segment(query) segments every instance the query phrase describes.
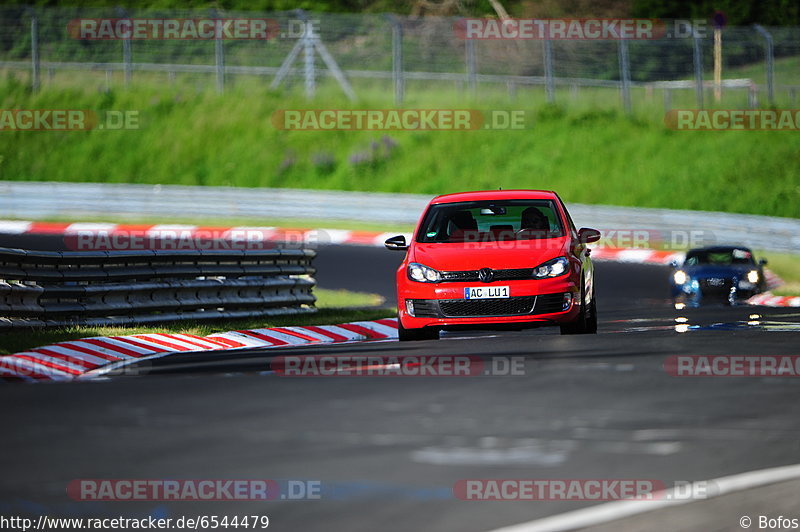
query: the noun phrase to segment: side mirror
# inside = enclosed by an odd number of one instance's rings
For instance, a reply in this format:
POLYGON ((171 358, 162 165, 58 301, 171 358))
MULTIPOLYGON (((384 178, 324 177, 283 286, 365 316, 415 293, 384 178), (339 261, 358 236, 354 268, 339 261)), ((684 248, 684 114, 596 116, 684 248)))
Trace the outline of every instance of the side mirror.
POLYGON ((384 244, 387 249, 392 250, 408 250, 408 245, 404 235, 399 235, 390 238, 386 240, 384 244))
POLYGON ((582 244, 586 244, 596 242, 601 239, 601 234, 599 230, 588 228, 581 228, 578 233, 579 240, 582 244))
POLYGON ((678 261, 676 260, 672 260, 669 264, 673 269, 677 269, 679 266, 678 261))
POLYGON ((766 259, 762 259, 758 261, 758 263, 760 266, 764 266, 768 264, 768 261, 766 259))

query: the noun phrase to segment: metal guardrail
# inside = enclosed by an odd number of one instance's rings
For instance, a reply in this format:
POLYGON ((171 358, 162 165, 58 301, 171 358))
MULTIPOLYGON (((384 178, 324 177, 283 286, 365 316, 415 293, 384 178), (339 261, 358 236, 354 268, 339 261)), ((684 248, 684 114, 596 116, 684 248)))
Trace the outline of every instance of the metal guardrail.
MULTIPOLYGON (((122 184, 20 182, 0 181, 0 212, 6 216, 24 219, 54 217, 78 219, 82 217, 155 217, 202 218, 213 214, 234 218, 262 219, 267 218, 380 221, 384 223, 415 224, 431 197, 427 195, 285 189, 122 184)), ((570 211, 576 224, 606 230, 628 230, 649 229, 680 232, 705 231, 714 243, 743 245, 762 250, 795 253, 800 253, 800 219, 729 213, 595 205, 569 204, 570 211)))
POLYGON ((308 249, 250 251, 238 250, 121 251, 79 252, 28 251, 18 249, 0 248, 0 328, 25 326, 104 325, 129 325, 173 321, 252 317, 313 312, 315 299, 311 291, 316 282, 310 277, 315 271, 311 264, 316 252, 308 249))

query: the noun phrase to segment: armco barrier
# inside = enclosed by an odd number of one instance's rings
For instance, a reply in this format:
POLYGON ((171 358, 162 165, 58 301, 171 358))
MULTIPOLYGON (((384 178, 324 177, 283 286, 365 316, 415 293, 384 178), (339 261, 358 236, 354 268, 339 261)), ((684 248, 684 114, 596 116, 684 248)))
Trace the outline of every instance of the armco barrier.
POLYGON ((295 313, 313 312, 315 299, 312 293, 314 268, 310 265, 316 252, 306 249, 267 250, 164 250, 73 252, 34 251, 0 248, 0 328, 20 326, 119 325, 153 323, 185 319, 199 320, 250 317, 295 313))
MULTIPOLYGON (((287 189, 98 183, 0 181, 0 213, 9 218, 42 218, 57 217, 79 219, 83 217, 120 219, 125 217, 190 218, 206 218, 209 212, 225 213, 231 217, 258 220, 274 218, 334 220, 361 220, 410 225, 415 224, 432 195, 287 189)), ((800 254, 800 219, 730 213, 579 204, 567 203, 576 225, 606 230, 635 230, 648 229, 685 234, 701 231, 714 241, 705 240, 706 244, 729 244, 746 246, 759 250, 800 254)), ((5 224, 8 232, 24 225, 5 224)))

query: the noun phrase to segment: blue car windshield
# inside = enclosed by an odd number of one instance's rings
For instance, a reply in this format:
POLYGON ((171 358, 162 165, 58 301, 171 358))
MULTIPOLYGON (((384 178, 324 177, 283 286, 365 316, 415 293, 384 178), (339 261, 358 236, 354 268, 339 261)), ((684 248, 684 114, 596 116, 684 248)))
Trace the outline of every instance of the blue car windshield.
POLYGON ((494 200, 438 204, 431 206, 424 219, 417 241, 423 243, 480 242, 554 238, 564 236, 564 229, 556 206, 552 200, 494 200))
POLYGON ((743 249, 722 249, 718 250, 701 250, 691 251, 687 254, 684 265, 688 266, 707 265, 750 265, 754 264, 754 260, 750 251, 743 249))

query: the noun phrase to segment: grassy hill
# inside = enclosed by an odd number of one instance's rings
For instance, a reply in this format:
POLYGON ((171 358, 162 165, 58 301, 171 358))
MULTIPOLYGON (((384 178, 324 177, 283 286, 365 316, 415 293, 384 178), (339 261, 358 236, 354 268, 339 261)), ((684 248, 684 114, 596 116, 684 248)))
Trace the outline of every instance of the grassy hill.
POLYGON ((523 95, 510 107, 504 92, 482 93, 475 101, 466 92, 409 90, 408 108, 428 108, 529 109, 529 129, 504 131, 279 131, 269 119, 277 109, 354 107, 358 109, 391 107, 391 92, 381 88, 359 91, 360 101, 352 105, 329 86, 312 106, 299 95, 302 87, 294 87, 294 96, 269 91, 261 86, 238 83, 223 95, 182 83, 171 85, 137 80, 132 90, 106 90, 83 74, 60 88, 49 86, 36 95, 11 76, 0 84, 0 109, 51 109, 138 110, 141 124, 139 130, 71 132, 0 131, 0 179, 154 183, 359 190, 437 194, 469 189, 496 188, 542 188, 558 190, 567 201, 590 203, 711 210, 800 217, 800 146, 796 132, 684 132, 665 129, 660 99, 638 95, 633 118, 619 113, 616 98, 603 97, 604 106, 597 107, 590 91, 582 91, 579 102, 571 101, 568 93, 558 95, 568 108, 545 106, 540 92, 523 95))

